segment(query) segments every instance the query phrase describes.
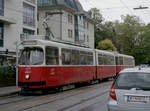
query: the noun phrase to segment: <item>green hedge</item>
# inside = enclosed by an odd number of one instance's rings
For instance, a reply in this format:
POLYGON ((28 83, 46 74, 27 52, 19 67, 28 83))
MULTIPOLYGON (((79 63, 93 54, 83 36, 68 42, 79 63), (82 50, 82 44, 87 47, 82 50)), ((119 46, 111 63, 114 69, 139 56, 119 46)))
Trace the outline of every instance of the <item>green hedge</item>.
POLYGON ((0 79, 4 79, 15 78, 16 76, 16 68, 13 66, 0 66, 0 79))

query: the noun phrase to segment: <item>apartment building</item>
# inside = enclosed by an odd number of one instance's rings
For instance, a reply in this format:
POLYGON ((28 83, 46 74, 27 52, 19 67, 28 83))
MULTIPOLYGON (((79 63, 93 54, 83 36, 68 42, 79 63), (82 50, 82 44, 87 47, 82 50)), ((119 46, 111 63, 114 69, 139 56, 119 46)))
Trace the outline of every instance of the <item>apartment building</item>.
POLYGON ((84 11, 79 1, 77 0, 38 0, 38 34, 43 35, 50 35, 51 39, 54 39, 69 42, 78 44, 85 45, 91 48, 94 48, 94 22, 88 14, 88 13, 84 11))
POLYGON ((36 34, 37 32, 37 0, 0 0, 0 62, 2 62, 4 58, 4 57, 9 56, 14 56, 16 52, 16 43, 20 41, 20 37, 22 37, 22 35, 32 34, 36 34))

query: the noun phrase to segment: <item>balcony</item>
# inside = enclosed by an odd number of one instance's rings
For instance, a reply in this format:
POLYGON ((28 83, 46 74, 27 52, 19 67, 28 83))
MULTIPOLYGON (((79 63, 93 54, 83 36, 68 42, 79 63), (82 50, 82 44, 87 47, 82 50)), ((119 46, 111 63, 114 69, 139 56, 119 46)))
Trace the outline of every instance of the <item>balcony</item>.
POLYGON ((36 0, 24 0, 31 3, 36 4, 36 0))
POLYGON ((8 18, 4 16, 0 16, 0 22, 5 24, 9 24, 7 25, 12 24, 16 24, 18 22, 12 18, 8 18))

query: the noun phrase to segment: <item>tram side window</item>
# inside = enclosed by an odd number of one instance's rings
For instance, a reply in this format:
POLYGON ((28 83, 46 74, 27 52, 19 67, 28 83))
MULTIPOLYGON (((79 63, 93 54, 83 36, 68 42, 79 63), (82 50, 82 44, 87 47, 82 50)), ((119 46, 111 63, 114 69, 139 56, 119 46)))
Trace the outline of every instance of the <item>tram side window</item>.
POLYGON ((103 61, 103 65, 114 65, 115 63, 115 61, 114 56, 110 55, 108 55, 104 54, 102 57, 103 61))
POLYGON ((130 58, 128 59, 129 61, 129 65, 133 66, 134 64, 134 59, 130 58))
POLYGON ((71 65, 71 54, 72 54, 70 49, 62 49, 62 64, 65 65, 71 65))
POLYGON ((87 52, 81 51, 80 52, 80 65, 88 65, 87 60, 88 62, 88 59, 87 52))
POLYGON ((114 65, 114 56, 109 56, 108 60, 109 58, 109 63, 110 65, 114 65))
POLYGON ((93 65, 93 53, 89 52, 88 55, 88 60, 87 63, 88 61, 87 65, 93 65))
POLYGON ((125 58, 124 56, 124 65, 128 65, 128 58, 125 58))
POLYGON ((58 48, 54 47, 52 47, 48 46, 47 48, 46 46, 46 65, 58 65, 59 63, 59 53, 58 48))
POLYGON ((134 59, 133 58, 131 61, 131 65, 133 65, 134 67, 135 63, 134 59))
POLYGON ((74 65, 79 65, 79 51, 75 50, 72 50, 72 54, 71 57, 72 55, 71 60, 71 64, 74 65))
POLYGON ((98 61, 99 65, 103 65, 103 58, 102 54, 98 54, 98 61))
POLYGON ((107 55, 103 55, 103 65, 108 65, 108 59, 107 55))
POLYGON ((124 57, 124 65, 134 65, 134 59, 132 58, 124 57))

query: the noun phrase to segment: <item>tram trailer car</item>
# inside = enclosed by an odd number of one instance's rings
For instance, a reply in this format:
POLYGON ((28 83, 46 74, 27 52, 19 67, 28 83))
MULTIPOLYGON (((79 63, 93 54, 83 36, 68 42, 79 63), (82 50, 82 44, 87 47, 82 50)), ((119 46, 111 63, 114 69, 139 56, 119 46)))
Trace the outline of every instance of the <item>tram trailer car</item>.
POLYGON ((116 65, 116 74, 118 74, 122 69, 126 68, 130 68, 135 67, 135 64, 134 57, 127 55, 121 54, 117 54, 115 55, 116 65))
POLYGON ((104 79, 105 78, 111 78, 115 76, 116 76, 116 67, 115 60, 115 56, 113 52, 104 51, 100 50, 95 50, 96 54, 96 68, 97 72, 96 70, 97 79, 100 80, 104 79))
POLYGON ((112 52, 98 50, 70 45, 56 42, 41 40, 27 40, 22 42, 19 48, 21 50, 20 53, 18 71, 18 86, 23 89, 39 89, 52 88, 56 88, 67 85, 78 83, 89 82, 95 80, 102 80, 103 78, 107 78, 114 77, 116 74, 117 67, 116 66, 116 55, 112 52))

